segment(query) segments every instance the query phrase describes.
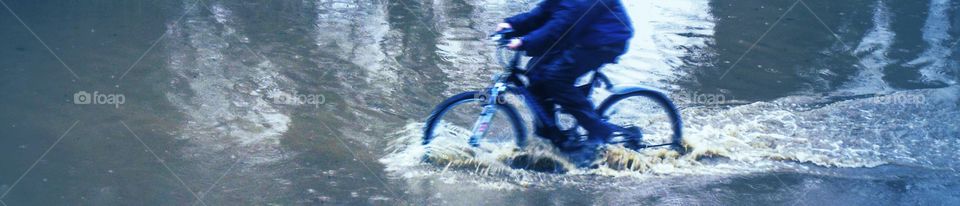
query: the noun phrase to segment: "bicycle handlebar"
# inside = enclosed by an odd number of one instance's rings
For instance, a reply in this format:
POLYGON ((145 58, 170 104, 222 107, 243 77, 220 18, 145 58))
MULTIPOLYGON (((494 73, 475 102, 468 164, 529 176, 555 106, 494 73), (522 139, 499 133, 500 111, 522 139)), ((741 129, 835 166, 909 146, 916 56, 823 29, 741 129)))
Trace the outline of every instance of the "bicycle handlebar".
POLYGON ((511 72, 523 71, 518 66, 520 60, 522 56, 522 52, 518 51, 514 53, 512 57, 507 61, 503 55, 505 50, 508 50, 507 46, 510 42, 510 40, 519 36, 514 29, 504 29, 491 34, 490 36, 497 44, 497 56, 500 64, 506 69, 511 72))
POLYGON ((509 44, 510 40, 517 37, 518 36, 514 29, 504 29, 491 34, 490 37, 494 39, 493 40, 497 42, 498 46, 499 47, 503 47, 509 44))
MULTIPOLYGON (((497 44, 497 49, 496 54, 498 61, 505 69, 506 75, 500 77, 513 78, 518 78, 514 75, 524 73, 527 71, 519 67, 519 63, 523 55, 523 51, 516 51, 510 59, 507 59, 504 55, 505 51, 510 49, 506 47, 510 42, 510 40, 519 36, 514 29, 503 29, 490 35, 491 39, 497 44)), ((599 87, 601 85, 607 89, 612 88, 612 83, 609 78, 598 70, 595 74, 592 81, 601 84, 593 84, 599 87)))

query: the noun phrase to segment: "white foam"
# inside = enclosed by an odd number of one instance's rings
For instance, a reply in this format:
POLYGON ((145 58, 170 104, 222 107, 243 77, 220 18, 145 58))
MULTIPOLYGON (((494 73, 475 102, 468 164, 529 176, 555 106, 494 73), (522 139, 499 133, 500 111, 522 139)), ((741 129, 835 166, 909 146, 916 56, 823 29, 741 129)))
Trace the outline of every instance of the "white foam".
POLYGON ((245 156, 247 163, 257 164, 273 162, 281 158, 279 140, 288 129, 291 119, 268 102, 264 95, 271 90, 277 90, 279 81, 285 79, 274 70, 274 65, 269 61, 249 52, 243 45, 235 44, 237 39, 245 39, 233 26, 231 12, 219 3, 211 5, 212 18, 201 14, 201 10, 193 10, 178 26, 168 28, 170 38, 167 42, 171 54, 167 68, 177 76, 171 84, 177 89, 167 93, 167 98, 184 113, 189 119, 182 132, 182 138, 193 142, 197 153, 214 153, 219 154, 236 152, 227 149, 239 149, 245 156), (253 66, 247 66, 237 61, 226 61, 230 59, 247 59, 260 62, 253 66), (187 85, 187 88, 176 88, 180 85, 187 85), (244 57, 232 56, 240 54, 244 57))
POLYGON ((903 65, 911 67, 922 66, 920 71, 923 81, 932 82, 941 82, 949 84, 956 84, 956 77, 951 77, 948 70, 952 69, 951 66, 955 67, 956 62, 949 59, 952 54, 951 45, 949 30, 951 26, 949 12, 951 5, 950 0, 931 0, 927 18, 922 29, 922 36, 928 47, 919 57, 903 65))
MULTIPOLYGON (((685 144, 690 147, 690 155, 676 157, 662 150, 648 150, 638 153, 613 148, 607 157, 610 164, 595 170, 571 170, 566 174, 544 178, 540 173, 501 167, 499 162, 465 156, 447 156, 480 168, 497 168, 498 172, 478 172, 468 169, 454 170, 445 165, 433 165, 420 162, 427 149, 421 143, 423 123, 411 122, 390 136, 388 154, 380 160, 388 173, 414 182, 433 177, 452 184, 459 182, 484 181, 486 176, 503 176, 493 181, 513 186, 532 179, 545 179, 563 184, 576 184, 576 174, 593 174, 644 178, 680 175, 696 175, 711 176, 787 170, 808 170, 813 167, 874 167, 885 164, 898 164, 937 168, 960 168, 957 158, 960 139, 943 139, 942 135, 957 134, 949 124, 960 124, 954 117, 958 115, 956 87, 926 90, 890 91, 882 79, 882 68, 892 63, 886 55, 895 36, 890 29, 890 11, 882 2, 878 2, 874 12, 874 26, 857 47, 857 54, 866 56, 861 63, 868 67, 860 75, 868 81, 848 83, 850 91, 887 91, 887 95, 922 96, 925 100, 924 105, 885 102, 882 96, 830 102, 830 96, 791 96, 767 102, 760 102, 727 108, 705 107, 683 109, 685 124, 685 144), (611 164, 634 159, 640 165, 627 169, 611 164), (458 176, 468 172, 469 179, 458 176), (933 142, 929 147, 921 145, 933 142)), ((605 71, 618 82, 641 82, 667 88, 673 86, 663 83, 688 75, 677 69, 683 65, 681 58, 689 54, 679 46, 706 47, 712 41, 713 25, 707 0, 661 2, 649 0, 624 1, 632 15, 636 36, 631 42, 631 49, 618 65, 612 65, 605 71), (679 33, 693 33, 695 37, 684 37, 679 33)), ((456 41, 451 32, 441 47, 449 58, 471 50, 456 41)), ((539 152, 537 158, 565 160, 550 154, 549 146, 530 149, 539 152)), ((534 147, 538 147, 535 136, 530 134, 534 147)), ((509 158, 521 153, 501 153, 509 158)))
MULTIPOLYGON (((639 153, 616 147, 608 148, 606 165, 594 170, 579 170, 567 167, 569 175, 588 174, 611 176, 651 177, 685 175, 729 175, 782 170, 810 170, 809 164, 825 167, 840 167, 844 168, 873 167, 886 164, 910 165, 918 167, 956 169, 960 166, 955 157, 960 156, 960 139, 942 136, 958 133, 951 125, 960 124, 955 117, 960 114, 957 106, 959 86, 937 89, 898 91, 888 95, 904 97, 917 97, 921 102, 907 102, 908 98, 873 97, 834 102, 824 102, 821 96, 792 96, 769 102, 760 102, 724 109, 698 107, 682 111, 686 122, 684 143, 689 147, 689 154, 679 157, 664 150, 645 150, 639 153), (623 164, 633 161, 633 167, 624 168, 623 164), (722 161, 703 161, 711 156, 722 161)), ((420 163, 426 150, 420 143, 423 123, 411 123, 393 135, 397 139, 390 144, 389 154, 380 161, 386 165, 387 171, 406 178, 427 177, 452 172, 443 166, 420 163)), ((511 178, 527 177, 537 173, 499 166, 494 162, 461 156, 443 156, 451 162, 464 163, 481 168, 471 175, 485 175, 496 169, 495 174, 511 178)), ((544 153, 536 158, 564 161, 560 156, 550 155, 552 147, 536 144, 537 137, 530 135, 535 147, 526 149, 544 153)), ((501 152, 500 161, 523 153, 501 152)))
POLYGON ((863 38, 855 51, 856 55, 861 56, 860 64, 867 68, 861 68, 858 75, 850 82, 843 86, 841 91, 850 92, 857 94, 865 94, 891 91, 891 89, 883 79, 885 67, 893 63, 887 56, 888 51, 894 43, 896 35, 891 29, 891 15, 889 9, 883 0, 879 0, 875 3, 872 20, 874 25, 863 38))

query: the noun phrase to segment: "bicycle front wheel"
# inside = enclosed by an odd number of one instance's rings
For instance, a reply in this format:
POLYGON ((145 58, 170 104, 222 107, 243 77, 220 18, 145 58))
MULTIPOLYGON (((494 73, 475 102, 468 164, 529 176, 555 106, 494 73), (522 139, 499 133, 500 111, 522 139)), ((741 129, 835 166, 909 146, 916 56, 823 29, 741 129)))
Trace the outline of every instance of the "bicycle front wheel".
POLYGON ((686 149, 682 144, 682 121, 678 110, 670 99, 664 94, 656 91, 648 90, 640 90, 625 93, 612 95, 603 101, 597 109, 608 122, 619 126, 623 128, 637 128, 642 134, 642 139, 625 140, 627 146, 636 149, 641 149, 649 147, 666 146, 682 154, 686 154, 686 149))
POLYGON ((476 155, 472 148, 477 148, 487 151, 522 148, 526 144, 525 130, 520 117, 515 108, 508 104, 498 101, 493 117, 486 126, 486 131, 477 140, 475 145, 470 145, 470 139, 473 134, 472 128, 478 122, 487 100, 483 94, 475 91, 462 93, 449 98, 436 107, 427 120, 424 131, 423 142, 427 149, 427 158, 437 155, 450 156, 471 156, 476 155))

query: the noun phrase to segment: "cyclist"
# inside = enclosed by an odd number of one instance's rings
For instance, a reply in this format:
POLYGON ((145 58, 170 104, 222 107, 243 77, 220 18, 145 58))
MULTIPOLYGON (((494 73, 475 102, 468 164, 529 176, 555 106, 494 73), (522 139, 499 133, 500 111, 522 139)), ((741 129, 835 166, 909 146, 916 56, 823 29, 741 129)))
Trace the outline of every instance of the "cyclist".
POLYGON ((529 89, 546 116, 547 122, 537 122, 536 134, 549 140, 568 155, 573 162, 582 167, 589 166, 595 158, 598 148, 618 128, 603 121, 586 95, 575 87, 576 80, 588 72, 596 70, 606 63, 615 63, 618 57, 626 52, 628 40, 633 36, 629 18, 620 0, 543 0, 532 10, 506 19, 497 26, 497 31, 512 29, 519 38, 512 39, 508 47, 512 49, 526 51, 528 56, 532 57, 527 64, 529 83, 529 89), (555 105, 559 105, 572 115, 582 127, 588 131, 587 141, 581 141, 573 135, 564 134, 553 123, 556 117, 555 105))

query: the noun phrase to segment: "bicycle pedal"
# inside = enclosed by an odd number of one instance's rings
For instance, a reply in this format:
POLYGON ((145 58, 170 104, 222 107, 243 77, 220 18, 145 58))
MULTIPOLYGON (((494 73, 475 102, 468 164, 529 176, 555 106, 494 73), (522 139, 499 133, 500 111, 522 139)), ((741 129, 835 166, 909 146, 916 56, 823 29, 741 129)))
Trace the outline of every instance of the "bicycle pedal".
POLYGON ((480 146, 478 138, 472 137, 468 140, 468 144, 472 147, 476 148, 480 146))
POLYGON ((624 147, 633 150, 638 151, 642 149, 647 148, 647 145, 645 145, 638 141, 629 141, 625 143, 624 142, 624 147))
POLYGON ((630 127, 625 127, 620 131, 625 138, 632 139, 642 140, 643 136, 642 132, 640 128, 636 126, 628 126, 630 127))

